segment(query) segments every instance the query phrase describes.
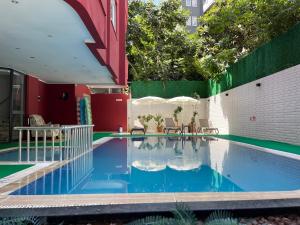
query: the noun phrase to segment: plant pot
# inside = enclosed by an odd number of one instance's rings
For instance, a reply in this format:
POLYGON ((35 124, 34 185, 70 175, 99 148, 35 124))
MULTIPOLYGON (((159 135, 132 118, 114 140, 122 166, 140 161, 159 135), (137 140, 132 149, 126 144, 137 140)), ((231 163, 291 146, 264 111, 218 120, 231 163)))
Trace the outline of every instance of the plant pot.
POLYGON ((188 128, 188 132, 191 133, 196 133, 196 126, 193 124, 189 124, 188 128))
POLYGON ((158 133, 162 133, 163 131, 163 127, 161 126, 162 127, 157 127, 157 131, 158 133))

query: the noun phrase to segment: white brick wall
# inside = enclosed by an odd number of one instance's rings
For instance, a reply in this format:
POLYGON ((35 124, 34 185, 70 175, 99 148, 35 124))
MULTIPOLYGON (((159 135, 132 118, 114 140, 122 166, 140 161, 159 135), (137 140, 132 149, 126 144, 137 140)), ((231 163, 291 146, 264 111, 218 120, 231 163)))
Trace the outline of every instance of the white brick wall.
MULTIPOLYGON (((196 119, 196 124, 198 128, 199 124, 198 118, 207 118, 206 110, 206 106, 207 100, 202 98, 196 105, 191 103, 179 104, 161 103, 163 104, 135 105, 131 103, 135 100, 134 99, 130 99, 127 104, 128 120, 128 127, 129 129, 133 127, 134 120, 136 120, 139 115, 147 115, 149 114, 154 115, 159 114, 164 117, 162 118, 173 117, 173 113, 177 106, 182 106, 183 110, 178 116, 179 124, 189 124, 194 110, 198 111, 198 116, 196 119)), ((156 126, 152 119, 152 121, 149 124, 148 132, 152 133, 156 132, 156 126)))
POLYGON ((212 121, 213 125, 220 128, 220 133, 237 135, 251 137, 261 139, 266 139, 296 144, 300 145, 300 64, 291 68, 287 69, 266 77, 230 90, 207 99, 207 117, 212 121), (254 116, 257 118, 254 122, 249 119, 254 116), (261 83, 261 87, 256 87, 256 83, 261 83), (224 96, 227 92, 230 96, 224 96))

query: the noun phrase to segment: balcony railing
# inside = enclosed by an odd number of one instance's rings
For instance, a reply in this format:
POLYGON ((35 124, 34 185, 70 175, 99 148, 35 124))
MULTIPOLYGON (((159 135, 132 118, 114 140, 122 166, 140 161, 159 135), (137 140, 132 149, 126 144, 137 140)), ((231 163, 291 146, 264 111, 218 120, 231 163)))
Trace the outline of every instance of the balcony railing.
POLYGON ((19 136, 18 159, 19 162, 49 162, 56 161, 71 160, 91 150, 92 150, 93 136, 93 125, 73 125, 69 126, 63 126, 55 127, 57 126, 27 127, 15 127, 14 129, 19 131, 19 136))

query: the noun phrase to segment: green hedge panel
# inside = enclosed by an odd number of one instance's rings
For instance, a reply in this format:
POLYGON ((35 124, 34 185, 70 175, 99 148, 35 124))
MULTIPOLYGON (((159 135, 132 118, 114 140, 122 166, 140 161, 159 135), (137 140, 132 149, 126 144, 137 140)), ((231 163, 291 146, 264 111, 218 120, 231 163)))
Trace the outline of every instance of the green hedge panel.
POLYGON ((300 64, 300 23, 286 33, 274 39, 270 42, 257 49, 247 56, 231 66, 223 76, 220 82, 210 81, 208 83, 208 96, 212 96, 217 94, 239 86, 273 74, 280 71, 291 67, 300 64))
POLYGON ((189 81, 184 80, 180 81, 136 81, 132 82, 131 87, 132 98, 139 98, 147 96, 155 96, 165 98, 172 98, 178 96, 194 96, 195 92, 202 98, 207 97, 207 87, 208 89, 207 81, 189 81))

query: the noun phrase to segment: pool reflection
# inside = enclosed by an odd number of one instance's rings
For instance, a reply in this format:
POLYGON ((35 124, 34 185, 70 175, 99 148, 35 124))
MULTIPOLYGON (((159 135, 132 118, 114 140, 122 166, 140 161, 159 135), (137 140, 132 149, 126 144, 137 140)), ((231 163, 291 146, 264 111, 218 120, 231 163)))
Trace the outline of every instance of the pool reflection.
POLYGON ((242 191, 242 189, 225 177, 210 167, 210 154, 209 143, 218 141, 217 139, 193 137, 172 137, 168 138, 158 137, 147 137, 149 138, 114 139, 100 146, 93 151, 50 173, 22 188, 12 194, 30 195, 53 194, 81 194, 104 193, 136 193, 159 192, 215 192, 242 191))

